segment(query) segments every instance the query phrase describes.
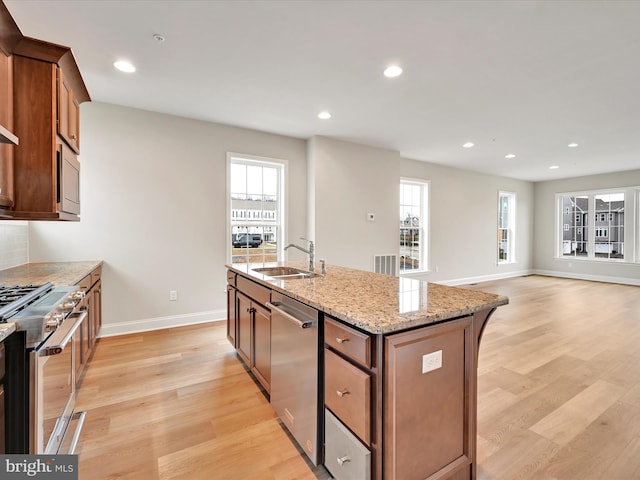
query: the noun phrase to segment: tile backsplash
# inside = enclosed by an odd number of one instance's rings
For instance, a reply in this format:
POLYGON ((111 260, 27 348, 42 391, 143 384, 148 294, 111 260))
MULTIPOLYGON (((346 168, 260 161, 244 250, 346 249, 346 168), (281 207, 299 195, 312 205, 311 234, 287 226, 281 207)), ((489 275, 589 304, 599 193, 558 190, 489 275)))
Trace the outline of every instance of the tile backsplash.
POLYGON ((20 221, 0 221, 0 270, 20 265, 28 262, 28 223, 20 221))

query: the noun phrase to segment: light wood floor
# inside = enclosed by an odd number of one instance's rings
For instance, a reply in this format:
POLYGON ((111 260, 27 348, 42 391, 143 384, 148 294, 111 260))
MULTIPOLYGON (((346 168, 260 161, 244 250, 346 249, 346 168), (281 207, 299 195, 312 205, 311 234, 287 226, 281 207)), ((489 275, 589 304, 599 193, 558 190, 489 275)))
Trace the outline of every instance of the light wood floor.
MULTIPOLYGON (((510 296, 510 304, 499 308, 487 325, 480 349, 478 391, 478 480, 640 480, 640 288, 546 277, 529 276, 479 284, 471 287, 510 296)), ((327 478, 326 472, 310 467, 281 427, 263 394, 249 376, 226 340, 224 322, 101 339, 84 380, 77 405, 88 413, 78 449, 81 479, 164 479, 281 480, 327 478)))

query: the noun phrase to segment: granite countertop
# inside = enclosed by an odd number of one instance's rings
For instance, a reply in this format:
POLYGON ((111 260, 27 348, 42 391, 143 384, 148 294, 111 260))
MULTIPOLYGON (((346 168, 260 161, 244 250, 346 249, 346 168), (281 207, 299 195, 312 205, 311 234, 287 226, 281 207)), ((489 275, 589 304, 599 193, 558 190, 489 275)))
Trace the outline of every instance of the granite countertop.
MULTIPOLYGON (((327 275, 305 279, 274 279, 252 270, 252 268, 277 266, 289 266, 306 270, 308 265, 304 262, 285 262, 286 263, 230 264, 228 268, 269 288, 287 295, 370 333, 388 333, 425 325, 508 304, 508 298, 500 295, 457 287, 453 287, 407 278, 390 276, 332 265, 326 265, 327 275)), ((318 264, 316 272, 321 271, 318 264)))
POLYGON ((0 285, 7 286, 31 284, 36 285, 40 285, 49 282, 57 286, 75 285, 94 269, 102 264, 102 261, 75 261, 73 262, 55 262, 29 263, 0 271, 0 285))
POLYGON ((4 341, 9 335, 15 331, 16 327, 15 328, 15 323, 11 322, 6 322, 8 323, 0 323, 0 342, 4 341))

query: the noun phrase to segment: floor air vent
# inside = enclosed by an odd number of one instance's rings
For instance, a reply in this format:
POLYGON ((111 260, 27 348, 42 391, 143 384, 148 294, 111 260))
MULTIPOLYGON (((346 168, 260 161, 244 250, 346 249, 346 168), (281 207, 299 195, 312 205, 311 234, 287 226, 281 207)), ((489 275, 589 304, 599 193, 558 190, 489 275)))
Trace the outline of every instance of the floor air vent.
POLYGON ((397 276, 397 255, 374 255, 374 272, 379 273, 390 275, 397 276))

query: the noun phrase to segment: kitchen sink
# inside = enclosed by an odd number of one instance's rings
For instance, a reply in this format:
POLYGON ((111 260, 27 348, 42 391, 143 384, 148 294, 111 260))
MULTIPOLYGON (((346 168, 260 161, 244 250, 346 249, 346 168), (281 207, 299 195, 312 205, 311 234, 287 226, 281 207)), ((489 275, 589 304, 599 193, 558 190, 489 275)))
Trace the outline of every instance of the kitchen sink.
POLYGON ((290 267, 279 266, 273 267, 256 268, 251 270, 256 272, 275 279, 300 279, 317 277, 322 275, 317 273, 299 269, 290 267))

